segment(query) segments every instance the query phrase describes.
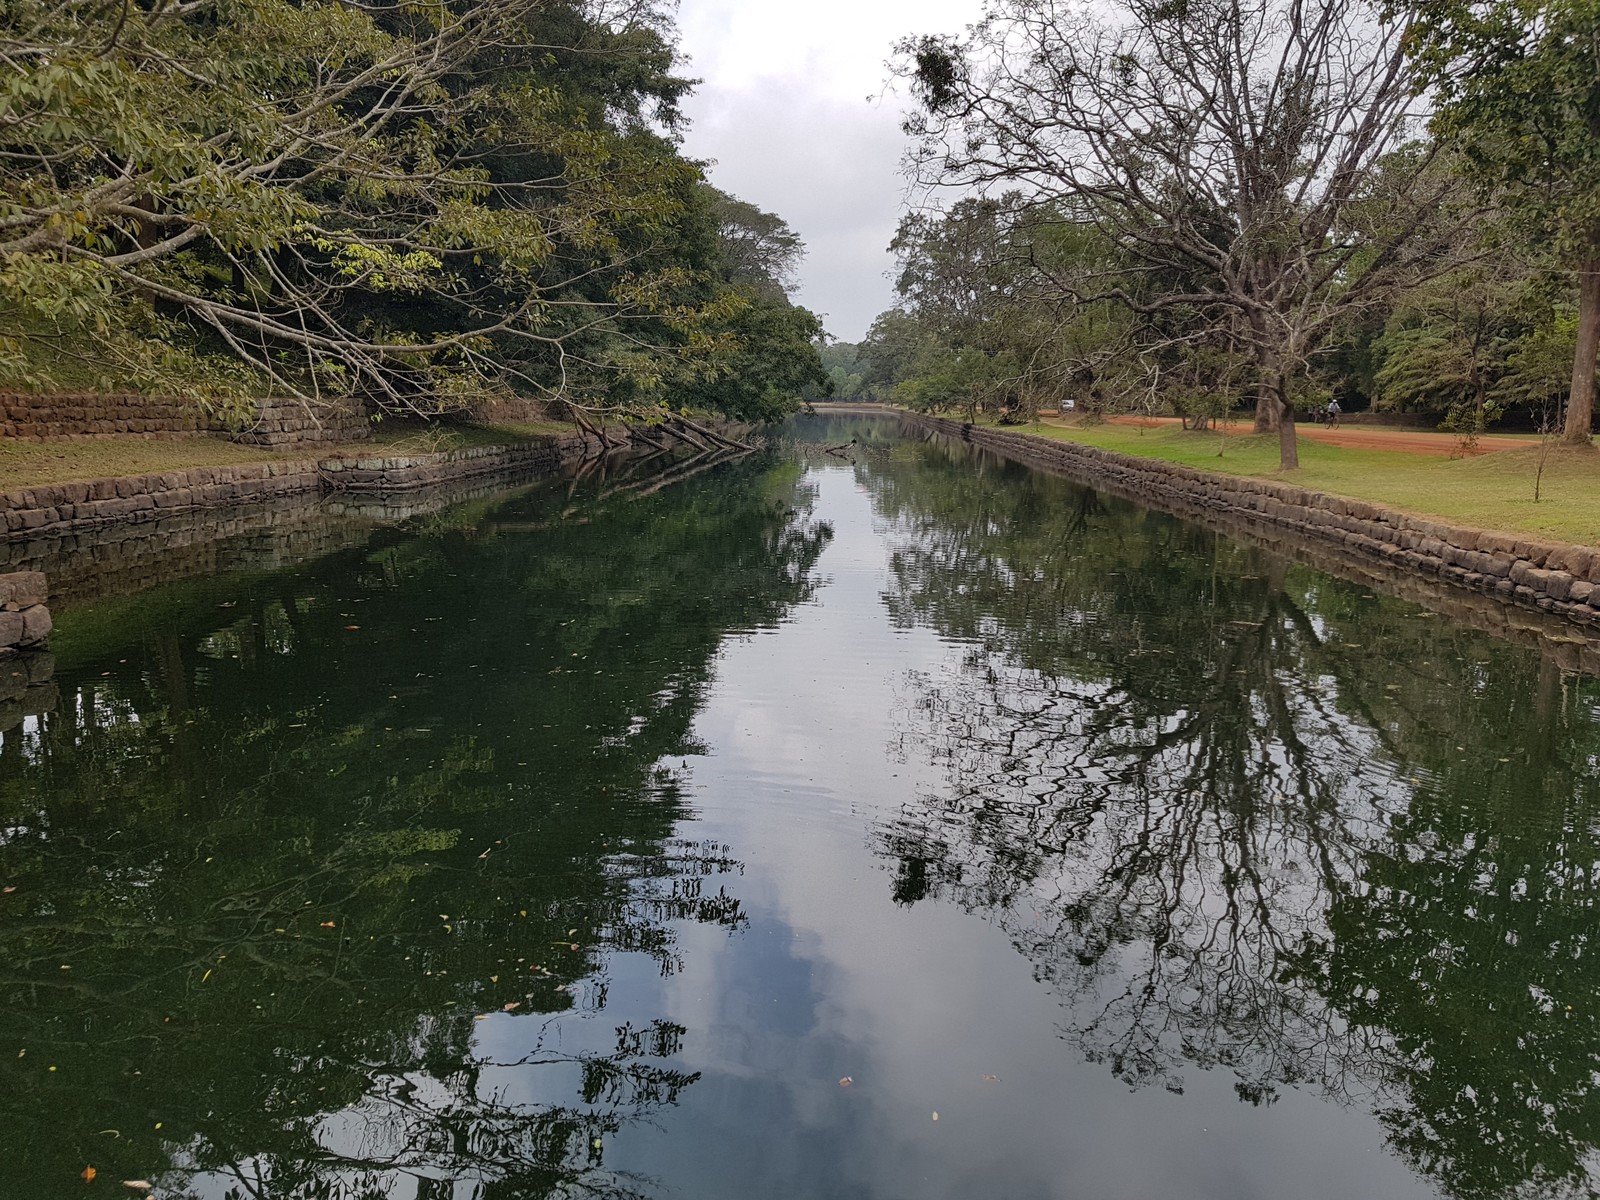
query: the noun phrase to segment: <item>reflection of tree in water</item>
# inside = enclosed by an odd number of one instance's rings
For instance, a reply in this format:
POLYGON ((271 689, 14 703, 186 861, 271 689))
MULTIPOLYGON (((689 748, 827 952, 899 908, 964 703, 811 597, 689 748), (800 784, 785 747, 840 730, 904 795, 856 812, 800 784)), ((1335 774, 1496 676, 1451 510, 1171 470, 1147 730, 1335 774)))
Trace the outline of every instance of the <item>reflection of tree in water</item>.
POLYGON ((1396 1144, 1461 1196, 1592 1196, 1600 1181, 1590 1177, 1600 1139, 1600 1028, 1595 1007, 1600 988, 1594 945, 1600 878, 1599 716, 1592 687, 1575 687, 1566 704, 1552 703, 1550 671, 1488 693, 1485 713, 1465 730, 1467 754, 1437 755, 1417 769, 1417 784, 1388 838, 1368 849, 1359 879, 1340 893, 1327 916, 1328 930, 1294 964, 1352 1019, 1385 1029, 1404 1054, 1393 1076, 1406 1100, 1379 1113, 1396 1144))
POLYGON ((8 1014, 0 1058, 0 1193, 65 1194, 86 1162, 117 1179, 157 1175, 166 1195, 293 1197, 409 1194, 498 1196, 628 1194, 643 1187, 605 1168, 609 1135, 674 1100, 694 1079, 674 1065, 683 1029, 620 1023, 612 1045, 583 1043, 604 1021, 562 1022, 558 1014, 606 1011, 610 962, 621 953, 649 955, 664 974, 678 969, 674 927, 690 920, 738 930, 745 914, 719 881, 742 868, 726 846, 685 842, 674 831, 689 813, 676 768, 726 632, 769 624, 812 593, 813 567, 831 533, 804 515, 810 499, 793 470, 750 462, 639 499, 586 506, 545 491, 451 517, 294 572, 176 588, 78 613, 60 635, 62 705, 36 729, 0 740, 0 882, 0 1004, 8 1014))
POLYGON ((909 680, 902 719, 905 753, 930 754, 946 768, 950 788, 913 806, 879 833, 900 903, 946 897, 1000 924, 1066 1004, 1065 1035, 1131 1083, 1180 1087, 1185 1066, 1231 1070, 1241 1099, 1260 1104, 1291 1085, 1375 1107, 1400 1151, 1454 1194, 1477 1197, 1588 1194, 1587 1164, 1600 1146, 1600 1037, 1592 1016, 1600 981, 1590 943, 1600 862, 1596 689, 1448 624, 1197 530, 1011 467, 943 467, 939 447, 917 448, 887 467, 861 467, 899 531, 886 603, 894 616, 967 643, 945 672, 909 680))

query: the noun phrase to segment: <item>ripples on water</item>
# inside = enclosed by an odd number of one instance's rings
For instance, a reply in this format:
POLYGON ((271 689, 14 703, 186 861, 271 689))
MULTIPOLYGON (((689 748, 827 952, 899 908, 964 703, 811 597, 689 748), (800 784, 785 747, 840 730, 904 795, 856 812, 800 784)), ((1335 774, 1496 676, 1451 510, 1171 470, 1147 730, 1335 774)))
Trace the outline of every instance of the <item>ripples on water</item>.
POLYGON ((782 450, 650 488, 652 466, 484 497, 392 527, 341 514, 295 515, 298 543, 258 528, 209 559, 237 569, 123 595, 101 595, 77 553, 74 602, 60 607, 50 708, 0 736, 0 1196, 83 1196, 146 1178, 160 1195, 197 1198, 808 1197, 1502 1197, 1592 1195, 1600 1119, 1596 1098, 1597 689, 1545 657, 1215 534, 959 448, 896 439, 884 421, 799 421, 789 435, 812 448, 860 439, 850 458, 782 450))

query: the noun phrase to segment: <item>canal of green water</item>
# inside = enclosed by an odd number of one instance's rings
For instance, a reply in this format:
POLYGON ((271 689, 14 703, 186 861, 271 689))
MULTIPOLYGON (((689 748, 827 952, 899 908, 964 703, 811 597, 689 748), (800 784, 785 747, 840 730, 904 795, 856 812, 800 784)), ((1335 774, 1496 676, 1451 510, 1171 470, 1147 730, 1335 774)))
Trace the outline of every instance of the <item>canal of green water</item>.
POLYGON ((64 606, 57 614, 53 708, 0 735, 0 1197, 125 1195, 124 1179, 195 1200, 501 1200, 558 1197, 1308 1200, 1589 1196, 1600 1190, 1600 905, 1600 689, 1527 650, 1220 535, 958 447, 900 437, 883 421, 797 420, 790 446, 706 470, 555 480, 353 536, 334 553, 64 606))

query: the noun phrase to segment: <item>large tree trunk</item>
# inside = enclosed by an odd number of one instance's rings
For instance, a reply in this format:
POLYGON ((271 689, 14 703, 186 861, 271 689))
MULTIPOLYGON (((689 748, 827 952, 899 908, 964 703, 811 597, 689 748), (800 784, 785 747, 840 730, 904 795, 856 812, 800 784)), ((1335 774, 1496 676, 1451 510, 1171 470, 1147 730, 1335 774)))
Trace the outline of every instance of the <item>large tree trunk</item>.
POLYGON ((1299 468, 1296 423, 1294 410, 1288 399, 1287 390, 1280 381, 1278 403, 1280 413, 1278 427, 1280 450, 1280 470, 1295 470, 1299 468))
POLYGON ((1597 358, 1600 354, 1600 253, 1592 251, 1582 265, 1579 278, 1579 320, 1577 344, 1563 440, 1568 443, 1588 444, 1591 436, 1597 358))
MULTIPOLYGON (((1264 433, 1276 428, 1279 436, 1280 454, 1280 470, 1287 471, 1299 468, 1295 415, 1290 399, 1289 380, 1283 366, 1283 359, 1276 348, 1262 338, 1257 341, 1255 356, 1257 365, 1258 397, 1255 432, 1264 433)), ((1260 322, 1253 322, 1259 330, 1263 328, 1260 322)))
POLYGON ((1257 399, 1252 433, 1263 434, 1278 429, 1280 408, 1277 381, 1276 359, 1267 342, 1265 321, 1258 313, 1252 312, 1249 317, 1254 344, 1253 355, 1257 364, 1256 379, 1257 399))
POLYGON ((1279 417, 1280 405, 1276 391, 1268 381, 1262 379, 1257 388, 1257 400, 1253 428, 1254 434, 1263 434, 1279 428, 1279 417))

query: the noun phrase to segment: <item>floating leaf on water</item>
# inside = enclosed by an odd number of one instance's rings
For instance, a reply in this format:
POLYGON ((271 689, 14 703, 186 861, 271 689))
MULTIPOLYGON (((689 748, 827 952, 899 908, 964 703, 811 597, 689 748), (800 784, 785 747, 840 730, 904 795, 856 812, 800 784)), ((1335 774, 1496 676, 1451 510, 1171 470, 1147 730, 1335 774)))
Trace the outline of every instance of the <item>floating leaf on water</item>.
POLYGON ((853 1083, 853 1077, 845 1076, 839 1080, 839 1086, 842 1088, 850 1087, 853 1083))
POLYGON ((510 1012, 515 1010, 521 1007, 521 1002, 514 1001, 508 1003, 503 1006, 503 1011, 510 1012))
POLYGON ((332 921, 319 923, 321 928, 336 928, 336 923, 332 921))
POLYGON ((88 1165, 81 1173, 80 1177, 86 1182, 93 1182, 97 1175, 96 1169, 92 1165, 88 1165))
POLYGON ((128 1189, 139 1192, 147 1192, 152 1190, 152 1185, 148 1181, 142 1180, 124 1180, 121 1185, 128 1189))
POLYGON ((936 1122, 940 1119, 938 1111, 932 1111, 932 1120, 936 1122))
POLYGON ((980 1077, 982 1081, 990 1083, 999 1083, 1001 1078, 993 1074, 985 1074, 980 1077))

